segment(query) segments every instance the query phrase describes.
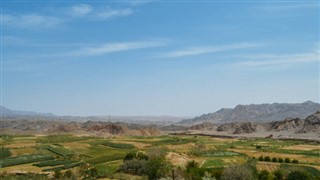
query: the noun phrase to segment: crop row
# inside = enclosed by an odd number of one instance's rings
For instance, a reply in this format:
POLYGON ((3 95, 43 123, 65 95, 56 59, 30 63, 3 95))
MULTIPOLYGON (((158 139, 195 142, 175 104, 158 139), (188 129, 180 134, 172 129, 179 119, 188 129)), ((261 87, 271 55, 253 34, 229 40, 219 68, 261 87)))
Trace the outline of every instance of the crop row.
POLYGON ((14 157, 10 158, 7 158, 0 160, 0 167, 5 167, 17 165, 36 162, 43 161, 45 161, 55 159, 51 156, 47 155, 25 155, 23 156, 14 157))
POLYGON ((56 147, 48 146, 43 147, 48 150, 49 150, 49 151, 64 157, 66 156, 70 156, 75 154, 73 152, 66 149, 62 147, 56 147))
POLYGON ((106 146, 107 146, 120 149, 132 149, 136 147, 130 144, 115 143, 107 141, 104 142, 100 144, 106 146))
POLYGON ((33 164, 36 166, 41 167, 50 166, 65 165, 70 164, 75 162, 76 161, 66 160, 51 160, 47 161, 44 161, 39 163, 33 164))

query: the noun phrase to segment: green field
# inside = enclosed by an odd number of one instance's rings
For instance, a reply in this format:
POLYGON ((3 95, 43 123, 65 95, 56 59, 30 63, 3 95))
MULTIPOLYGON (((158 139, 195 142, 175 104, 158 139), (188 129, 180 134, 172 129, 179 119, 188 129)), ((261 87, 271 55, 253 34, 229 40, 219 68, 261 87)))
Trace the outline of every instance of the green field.
POLYGON ((80 172, 85 172, 93 174, 97 178, 111 178, 127 177, 135 179, 143 179, 143 176, 123 172, 119 170, 124 162, 123 160, 129 152, 133 152, 143 154, 147 154, 150 149, 155 148, 161 148, 165 150, 167 154, 167 162, 171 164, 172 169, 185 168, 187 163, 193 160, 202 168, 209 172, 213 172, 218 168, 222 169, 235 164, 240 164, 252 159, 256 161, 258 170, 266 170, 272 172, 276 169, 281 169, 287 174, 294 170, 304 171, 309 173, 311 177, 315 177, 320 176, 320 145, 316 143, 308 143, 301 141, 283 141, 279 140, 258 138, 254 139, 224 139, 201 136, 184 135, 178 136, 169 136, 171 135, 152 137, 128 136, 120 136, 111 138, 65 135, 33 136, 19 136, 1 135, 0 160, 0 169, 1 173, 6 173, 18 170, 27 172, 38 173, 60 171, 65 172, 69 170, 80 176, 84 176, 80 172), (279 157, 298 160, 297 164, 281 162, 278 162, 279 157), (258 160, 260 156, 269 156, 271 160, 262 162, 258 160), (30 149, 23 155, 23 148, 30 149), (276 159, 276 162, 272 162, 272 158, 276 159), (96 169, 91 172, 92 168, 96 169))

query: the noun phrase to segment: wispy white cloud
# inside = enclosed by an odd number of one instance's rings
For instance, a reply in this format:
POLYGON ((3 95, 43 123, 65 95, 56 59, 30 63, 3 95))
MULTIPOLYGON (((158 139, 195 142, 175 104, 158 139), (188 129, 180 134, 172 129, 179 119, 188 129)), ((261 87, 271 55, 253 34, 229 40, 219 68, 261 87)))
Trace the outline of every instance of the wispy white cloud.
POLYGON ((166 45, 166 41, 138 41, 134 42, 128 42, 112 43, 102 44, 104 45, 86 47, 81 49, 70 52, 65 55, 69 56, 93 56, 106 54, 118 52, 133 50, 149 48, 162 46, 166 45))
POLYGON ((91 6, 87 4, 78 4, 76 5, 75 5, 71 7, 70 6, 69 12, 72 16, 79 17, 86 15, 93 11, 93 10, 92 6, 91 6))
POLYGON ((305 3, 307 2, 301 3, 303 2, 295 2, 297 3, 290 2, 292 3, 280 4, 274 5, 270 5, 260 6, 261 11, 262 10, 271 12, 282 11, 297 10, 302 9, 319 8, 320 6, 319 2, 313 2, 305 3))
POLYGON ((2 16, 1 24, 7 27, 22 28, 34 29, 45 28, 50 28, 71 21, 76 18, 84 18, 87 20, 105 20, 113 18, 120 17, 128 16, 134 13, 134 10, 131 8, 122 8, 100 7, 94 7, 90 5, 86 4, 76 4, 65 9, 64 13, 60 14, 49 14, 51 15, 37 13, 23 14, 9 14, 7 13, 1 14, 2 16))
POLYGON ((16 15, 6 14, 2 14, 2 21, 1 23, 5 26, 15 27, 24 28, 33 28, 31 29, 46 28, 53 27, 63 22, 61 19, 55 17, 42 15, 36 14, 30 14, 16 15))
POLYGON ((117 9, 108 8, 104 10, 98 12, 94 15, 93 16, 98 18, 99 19, 108 19, 116 17, 120 17, 127 16, 133 14, 134 11, 131 8, 117 9))
POLYGON ((262 44, 248 43, 238 43, 240 44, 235 44, 216 46, 205 46, 191 47, 180 50, 172 51, 163 53, 160 57, 175 58, 181 57, 192 56, 196 55, 212 53, 226 51, 240 49, 256 47, 261 45, 262 44))
POLYGON ((252 60, 243 61, 235 63, 238 65, 253 67, 265 67, 269 66, 286 65, 301 63, 320 62, 320 56, 319 51, 312 51, 314 52, 295 54, 278 55, 276 54, 268 54, 248 55, 243 55, 237 57, 239 58, 250 59, 252 60))

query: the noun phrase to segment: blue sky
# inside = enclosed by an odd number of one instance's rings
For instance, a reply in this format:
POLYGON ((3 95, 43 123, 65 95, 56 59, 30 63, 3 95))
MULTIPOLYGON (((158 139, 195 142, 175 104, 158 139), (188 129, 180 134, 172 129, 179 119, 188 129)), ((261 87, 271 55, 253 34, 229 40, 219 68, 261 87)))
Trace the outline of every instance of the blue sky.
POLYGON ((11 1, 2 2, 1 24, 2 30, 1 40, 2 44, 2 105, 14 109, 54 113, 60 115, 161 115, 192 116, 215 111, 223 107, 233 107, 239 104, 286 102, 292 103, 311 100, 319 103, 319 2, 314 1, 304 2, 280 2, 268 1, 258 2, 250 1, 234 2, 202 1, 198 2, 186 1, 42 1, 11 1))

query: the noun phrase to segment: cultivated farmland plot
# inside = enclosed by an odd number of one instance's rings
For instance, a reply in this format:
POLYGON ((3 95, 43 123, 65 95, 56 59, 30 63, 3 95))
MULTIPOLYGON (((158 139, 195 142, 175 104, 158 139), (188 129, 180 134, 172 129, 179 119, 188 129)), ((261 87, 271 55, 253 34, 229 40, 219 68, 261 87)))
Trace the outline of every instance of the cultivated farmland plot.
POLYGON ((177 167, 182 168, 190 161, 194 160, 199 163, 201 167, 209 171, 213 171, 239 163, 243 163, 252 158, 257 161, 256 167, 260 171, 265 170, 271 172, 281 169, 288 171, 294 169, 298 169, 309 172, 314 176, 319 175, 320 163, 319 143, 308 143, 301 141, 285 141, 269 139, 223 139, 189 135, 161 136, 150 138, 135 136, 120 136, 112 138, 83 137, 68 135, 51 135, 49 136, 41 136, 15 137, 5 136, 1 137, 3 144, 0 149, 0 172, 11 172, 15 166, 21 171, 28 171, 35 168, 34 172, 51 173, 55 171, 63 171, 71 170, 76 173, 85 167, 95 167, 99 176, 104 177, 130 176, 140 179, 144 177, 140 176, 134 176, 119 172, 121 166, 126 155, 131 152, 137 152, 146 153, 153 148, 165 148, 169 156, 167 160, 177 167), (33 151, 26 151, 26 154, 19 150, 19 144, 27 144, 31 142, 37 143, 27 145, 33 151), (278 162, 278 157, 298 160, 297 164, 278 162), (271 160, 267 162, 258 160, 260 156, 269 156, 271 160), (276 158, 277 162, 272 162, 272 158, 276 158), (20 151, 20 155, 15 153, 20 151))

